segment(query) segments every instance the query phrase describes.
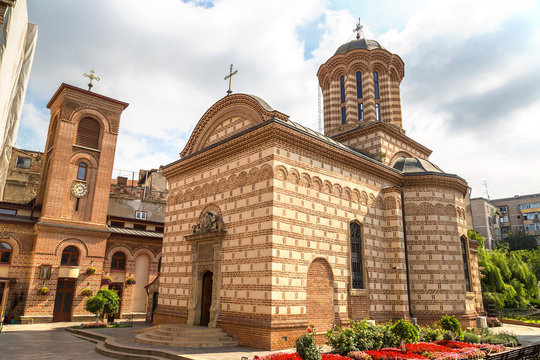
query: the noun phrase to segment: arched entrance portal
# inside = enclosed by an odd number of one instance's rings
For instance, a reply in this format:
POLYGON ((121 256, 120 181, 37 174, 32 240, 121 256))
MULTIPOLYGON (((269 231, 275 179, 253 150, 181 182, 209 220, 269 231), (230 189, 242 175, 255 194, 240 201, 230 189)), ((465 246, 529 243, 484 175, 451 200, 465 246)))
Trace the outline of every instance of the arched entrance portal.
POLYGON ((210 319, 210 311, 212 300, 213 272, 208 271, 203 274, 202 283, 201 301, 201 305, 200 326, 208 326, 210 319))

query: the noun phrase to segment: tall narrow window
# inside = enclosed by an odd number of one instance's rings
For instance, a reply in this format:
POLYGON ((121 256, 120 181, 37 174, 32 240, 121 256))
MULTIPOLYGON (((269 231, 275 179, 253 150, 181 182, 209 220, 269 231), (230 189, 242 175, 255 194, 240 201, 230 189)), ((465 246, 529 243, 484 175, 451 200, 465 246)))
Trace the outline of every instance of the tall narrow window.
POLYGON ((344 76, 341 76, 340 79, 340 85, 341 99, 341 103, 345 102, 345 83, 344 76))
POLYGON ((342 124, 346 124, 346 111, 345 107, 342 107, 341 110, 341 116, 342 124))
POLYGON ((70 266, 77 266, 78 264, 78 258, 79 254, 78 249, 74 246, 68 246, 63 250, 61 258, 61 265, 70 266))
POLYGON ((356 72, 357 91, 357 98, 360 99, 362 98, 362 79, 361 72, 356 72))
POLYGON ((379 80, 378 73, 376 72, 373 73, 374 82, 375 98, 377 99, 381 98, 379 96, 379 80))
POLYGON ((470 273, 469 260, 467 248, 466 243, 467 240, 463 237, 461 237, 462 257, 463 257, 464 275, 465 277, 466 291, 471 293, 472 289, 470 278, 470 273))
POLYGON ((376 105, 376 119, 377 121, 381 121, 380 106, 380 104, 376 104, 375 107, 376 105))
POLYGON ((361 226, 355 222, 350 223, 350 233, 351 255, 351 263, 352 285, 352 289, 364 289, 362 255, 362 241, 361 226))
POLYGON ((87 166, 87 164, 83 162, 81 162, 78 167, 77 175, 77 179, 80 180, 86 180, 87 166))
POLYGON ((364 104, 360 103, 358 105, 358 117, 359 121, 362 121, 363 119, 363 105, 364 104))

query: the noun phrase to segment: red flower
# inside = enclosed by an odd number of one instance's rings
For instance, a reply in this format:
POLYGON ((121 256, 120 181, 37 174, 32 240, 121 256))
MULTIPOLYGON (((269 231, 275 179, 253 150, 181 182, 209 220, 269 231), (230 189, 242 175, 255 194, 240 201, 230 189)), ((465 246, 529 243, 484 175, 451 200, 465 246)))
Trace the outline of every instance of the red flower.
POLYGON ((312 332, 312 329, 311 328, 307 328, 307 332, 310 333, 312 332))

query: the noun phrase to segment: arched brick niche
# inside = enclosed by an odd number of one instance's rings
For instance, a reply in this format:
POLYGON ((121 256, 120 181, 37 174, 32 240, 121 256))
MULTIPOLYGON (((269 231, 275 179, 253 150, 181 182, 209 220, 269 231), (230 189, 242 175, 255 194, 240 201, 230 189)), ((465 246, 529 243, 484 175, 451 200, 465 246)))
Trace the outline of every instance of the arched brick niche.
POLYGON ((310 265, 308 269, 307 280, 307 307, 306 312, 308 324, 314 325, 317 332, 324 331, 331 328, 335 322, 334 311, 334 298, 333 277, 331 268, 327 261, 321 258, 316 258, 310 265))

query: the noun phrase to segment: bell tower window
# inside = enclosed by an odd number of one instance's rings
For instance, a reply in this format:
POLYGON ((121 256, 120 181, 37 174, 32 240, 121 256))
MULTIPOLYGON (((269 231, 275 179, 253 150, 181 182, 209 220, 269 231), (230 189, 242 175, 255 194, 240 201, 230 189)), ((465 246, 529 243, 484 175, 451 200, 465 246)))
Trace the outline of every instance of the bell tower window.
POLYGON ((357 91, 357 98, 360 99, 362 98, 362 79, 361 72, 356 72, 357 91))
POLYGON ((87 168, 87 164, 83 162, 81 162, 78 167, 77 175, 77 179, 80 180, 86 180, 87 168))
POLYGON ((89 148, 95 149, 99 149, 100 133, 100 127, 99 122, 91 118, 84 118, 79 121, 76 140, 76 145, 80 145, 89 148))
POLYGON ((377 103, 375 106, 376 106, 376 119, 377 121, 381 121, 380 106, 381 105, 377 103))
POLYGON ((359 121, 362 121, 363 119, 363 105, 364 104, 360 103, 358 105, 358 117, 359 121))
POLYGON ((374 81, 374 85, 375 99, 379 99, 380 98, 379 93, 379 77, 378 72, 374 72, 373 75, 374 81))
POLYGON ((340 79, 340 87, 341 99, 341 103, 344 103, 345 101, 345 81, 344 76, 341 76, 340 79))
POLYGON ((341 116, 342 124, 346 124, 346 109, 345 107, 341 107, 341 116))

